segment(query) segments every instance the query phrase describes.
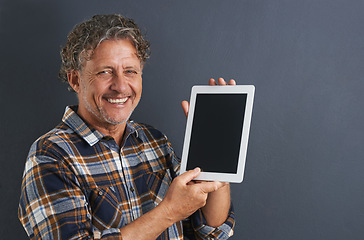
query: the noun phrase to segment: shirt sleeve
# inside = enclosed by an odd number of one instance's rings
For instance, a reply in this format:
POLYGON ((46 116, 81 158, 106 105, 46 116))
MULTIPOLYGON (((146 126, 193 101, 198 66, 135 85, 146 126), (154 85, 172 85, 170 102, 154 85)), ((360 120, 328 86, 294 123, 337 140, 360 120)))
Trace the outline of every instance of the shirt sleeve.
POLYGON ((110 229, 101 232, 94 228, 91 221, 91 215, 88 206, 87 198, 81 189, 78 180, 75 176, 70 168, 63 163, 61 155, 55 151, 52 151, 38 144, 33 145, 26 163, 22 181, 21 194, 18 212, 18 216, 30 239, 121 239, 121 237, 119 229, 110 229))
POLYGON ((234 211, 232 203, 231 205, 228 217, 226 221, 220 226, 215 228, 215 227, 208 226, 201 210, 197 211, 187 219, 183 221, 184 234, 185 238, 191 240, 196 239, 200 240, 201 239, 227 239, 232 236, 235 224, 235 218, 234 211))

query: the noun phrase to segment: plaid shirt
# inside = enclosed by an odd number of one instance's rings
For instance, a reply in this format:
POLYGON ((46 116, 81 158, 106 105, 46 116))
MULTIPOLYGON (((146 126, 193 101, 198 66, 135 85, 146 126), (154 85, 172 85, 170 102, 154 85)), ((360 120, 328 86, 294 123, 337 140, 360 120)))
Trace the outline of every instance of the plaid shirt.
MULTIPOLYGON (((162 200, 171 182, 178 174, 180 163, 166 137, 159 131, 149 126, 136 123, 132 121, 127 122, 124 144, 121 150, 112 137, 105 135, 87 125, 75 112, 72 107, 67 107, 62 122, 48 133, 38 139, 31 147, 24 171, 18 215, 28 235, 32 239, 122 239, 119 229, 157 206, 162 200)), ((186 220, 174 224, 163 232, 157 239, 193 239, 226 239, 233 234, 234 216, 232 208, 227 221, 218 228, 214 228, 207 226, 200 209, 186 220)))

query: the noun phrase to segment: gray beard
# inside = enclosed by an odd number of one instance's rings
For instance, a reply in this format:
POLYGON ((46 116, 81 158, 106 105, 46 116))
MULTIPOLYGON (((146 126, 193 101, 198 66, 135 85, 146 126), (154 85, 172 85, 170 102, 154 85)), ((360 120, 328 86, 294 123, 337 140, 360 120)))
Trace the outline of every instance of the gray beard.
POLYGON ((87 101, 86 97, 84 97, 84 100, 86 104, 85 108, 102 122, 104 121, 112 125, 117 125, 122 124, 129 120, 130 117, 134 109, 132 109, 127 118, 120 121, 117 121, 117 120, 110 117, 104 110, 104 109, 98 106, 97 107, 98 112, 97 112, 92 108, 91 104, 87 101))

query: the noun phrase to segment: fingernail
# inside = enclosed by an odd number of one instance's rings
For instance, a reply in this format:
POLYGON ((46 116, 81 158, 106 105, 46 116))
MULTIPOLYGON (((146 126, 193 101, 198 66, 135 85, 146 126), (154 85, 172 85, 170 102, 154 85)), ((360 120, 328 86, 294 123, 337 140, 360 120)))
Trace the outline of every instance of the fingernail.
POLYGON ((194 170, 194 171, 199 172, 200 172, 200 168, 198 167, 197 166, 194 170))

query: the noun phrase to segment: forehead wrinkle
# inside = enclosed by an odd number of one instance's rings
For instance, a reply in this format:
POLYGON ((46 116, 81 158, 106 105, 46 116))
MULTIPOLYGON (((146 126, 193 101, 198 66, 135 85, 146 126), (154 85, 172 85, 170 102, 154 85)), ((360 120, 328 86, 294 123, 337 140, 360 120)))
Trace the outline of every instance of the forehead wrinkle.
POLYGON ((131 66, 129 67, 137 67, 141 65, 140 59, 136 58, 134 60, 133 56, 124 56, 120 58, 106 57, 97 59, 92 59, 89 61, 93 61, 93 65, 97 65, 101 67, 107 68, 108 67, 112 68, 115 66, 121 66, 124 68, 131 66))
MULTIPOLYGON (((116 51, 110 51, 110 48, 99 48, 103 45, 99 45, 93 52, 92 57, 85 62, 91 63, 91 68, 99 70, 97 69, 109 68, 114 70, 127 69, 133 68, 141 71, 143 67, 141 60, 138 57, 135 47, 131 48, 121 46, 121 48, 116 47, 116 51)), ((107 44, 111 42, 119 42, 117 41, 105 41, 104 44, 107 44)))

